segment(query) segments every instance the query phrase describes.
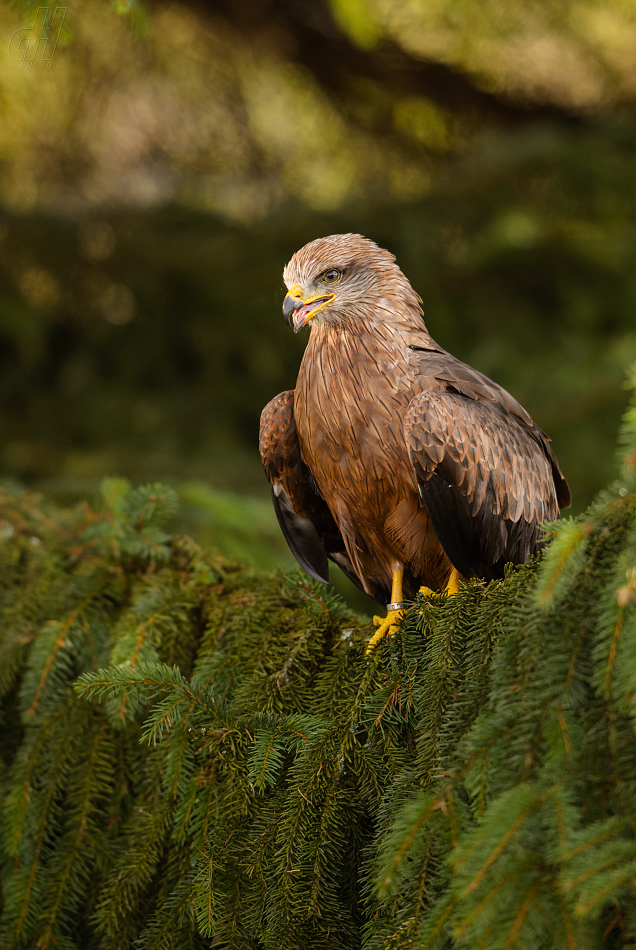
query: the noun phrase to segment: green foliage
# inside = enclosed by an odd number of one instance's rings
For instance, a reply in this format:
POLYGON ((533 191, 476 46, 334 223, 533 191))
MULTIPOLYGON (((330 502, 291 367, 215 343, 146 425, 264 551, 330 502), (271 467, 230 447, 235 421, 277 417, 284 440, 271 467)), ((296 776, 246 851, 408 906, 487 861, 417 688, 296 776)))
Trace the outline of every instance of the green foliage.
POLYGON ((458 594, 413 605, 396 635, 365 657, 370 628, 336 597, 301 574, 270 576, 204 552, 189 539, 164 533, 175 506, 172 491, 156 484, 136 491, 119 479, 104 483, 102 510, 55 511, 27 492, 0 495, 0 691, 3 720, 2 946, 16 948, 197 950, 208 946, 260 950, 342 947, 369 950, 505 950, 581 950, 632 946, 636 931, 636 744, 636 500, 630 465, 636 445, 630 409, 620 441, 624 479, 611 486, 582 518, 551 527, 554 539, 543 560, 509 572, 502 582, 466 584, 458 594))

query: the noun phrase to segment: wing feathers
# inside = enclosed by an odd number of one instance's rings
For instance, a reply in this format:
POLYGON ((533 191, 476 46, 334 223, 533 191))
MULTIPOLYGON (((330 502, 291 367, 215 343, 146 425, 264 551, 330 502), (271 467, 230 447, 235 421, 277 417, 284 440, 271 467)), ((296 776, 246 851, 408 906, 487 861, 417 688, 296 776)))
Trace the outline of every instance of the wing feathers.
POLYGON ((315 489, 312 478, 302 459, 299 448, 293 411, 294 392, 288 391, 280 394, 268 403, 261 415, 259 446, 265 472, 272 489, 272 498, 278 521, 289 546, 296 559, 311 576, 325 583, 329 583, 329 572, 325 542, 328 538, 335 539, 340 534, 328 508, 315 489))
POLYGON ((314 525, 308 518, 297 513, 293 508, 287 492, 278 484, 277 489, 272 485, 272 500, 281 530, 291 550, 299 564, 314 578, 325 583, 330 583, 329 567, 326 552, 314 525))
POLYGON ((411 401, 405 421, 405 438, 422 497, 442 546, 457 569, 466 576, 500 577, 507 561, 525 562, 540 545, 540 523, 558 517, 559 508, 552 456, 538 429, 525 411, 506 412, 503 395, 514 402, 504 391, 478 400, 468 395, 469 390, 477 391, 479 386, 465 383, 466 373, 453 383, 454 392, 422 392, 411 401))

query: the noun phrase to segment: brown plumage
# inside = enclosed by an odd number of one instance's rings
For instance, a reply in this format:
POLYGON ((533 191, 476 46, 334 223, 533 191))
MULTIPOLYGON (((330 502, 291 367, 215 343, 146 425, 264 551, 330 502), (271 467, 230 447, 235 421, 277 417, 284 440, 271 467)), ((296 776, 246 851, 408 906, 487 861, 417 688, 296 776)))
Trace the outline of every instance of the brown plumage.
POLYGON ((295 390, 280 394, 266 406, 261 417, 260 450, 282 530, 299 563, 313 576, 327 582, 329 557, 363 590, 382 604, 390 601, 395 571, 404 571, 404 595, 413 598, 421 585, 443 589, 454 566, 462 576, 501 577, 506 562, 524 563, 540 546, 540 523, 553 518, 570 503, 570 492, 546 436, 514 398, 490 379, 451 356, 434 342, 424 325, 420 301, 389 252, 359 235, 336 235, 311 242, 296 253, 283 272, 288 291, 283 311, 296 330, 309 323, 311 330, 295 390))

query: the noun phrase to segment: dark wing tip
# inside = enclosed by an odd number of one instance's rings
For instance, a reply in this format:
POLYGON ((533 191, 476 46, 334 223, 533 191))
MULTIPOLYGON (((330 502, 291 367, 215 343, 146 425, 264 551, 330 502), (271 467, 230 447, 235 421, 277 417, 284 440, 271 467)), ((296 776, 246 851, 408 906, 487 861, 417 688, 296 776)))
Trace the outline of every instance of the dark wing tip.
POLYGON ((330 583, 329 567, 326 552, 314 525, 309 519, 297 513, 293 508, 287 494, 279 483, 275 489, 272 485, 272 500, 279 524, 289 546, 296 559, 306 572, 315 579, 326 584, 330 583))

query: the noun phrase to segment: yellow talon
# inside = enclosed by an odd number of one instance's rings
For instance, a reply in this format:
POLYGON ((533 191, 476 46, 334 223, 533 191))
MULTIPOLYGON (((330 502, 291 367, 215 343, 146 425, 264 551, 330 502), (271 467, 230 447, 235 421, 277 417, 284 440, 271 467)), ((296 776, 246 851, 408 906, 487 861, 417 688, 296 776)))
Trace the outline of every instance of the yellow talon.
POLYGON ((436 597, 443 593, 447 593, 450 597, 459 591, 459 585, 461 580, 461 576, 457 570, 453 567, 450 574, 446 585, 443 591, 434 591, 426 586, 421 586, 418 593, 424 597, 436 597))
MULTIPOLYGON (((400 609, 389 609, 385 618, 374 616, 373 621, 374 625, 378 627, 375 633, 371 638, 367 646, 366 655, 368 655, 385 636, 393 636, 397 628, 397 623, 404 612, 401 607, 400 609)), ((392 583, 391 604, 397 604, 403 601, 402 585, 403 577, 403 566, 396 564, 392 577, 392 583)))
POLYGON ((377 616, 373 616, 373 624, 378 628, 375 633, 371 638, 367 646, 366 652, 367 656, 385 636, 393 636, 397 629, 397 622, 404 613, 402 609, 398 610, 389 610, 385 618, 377 616))

